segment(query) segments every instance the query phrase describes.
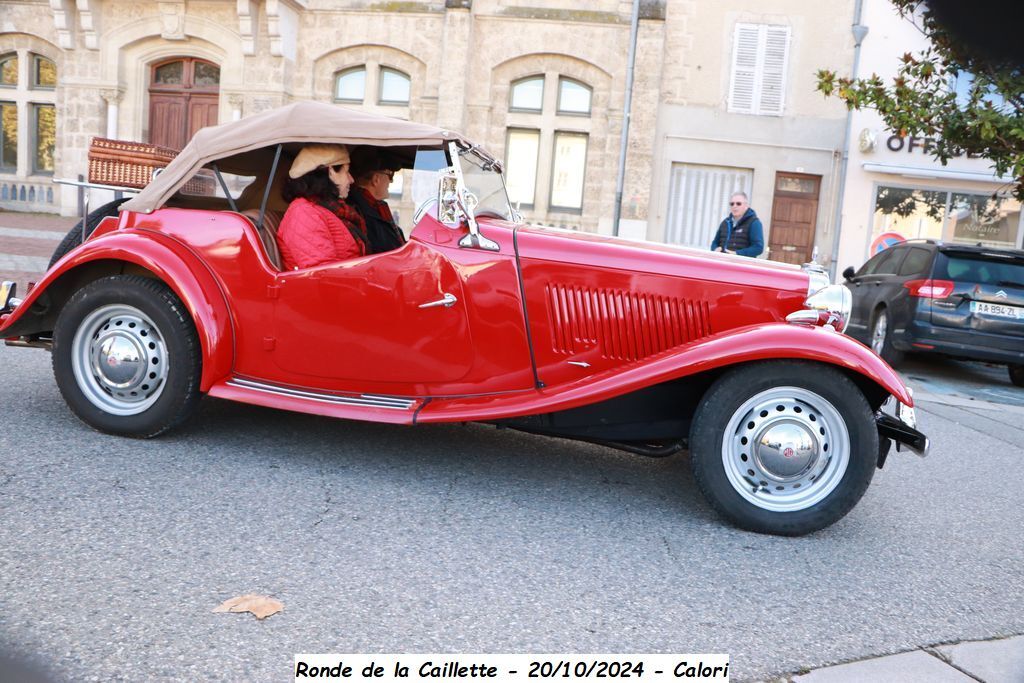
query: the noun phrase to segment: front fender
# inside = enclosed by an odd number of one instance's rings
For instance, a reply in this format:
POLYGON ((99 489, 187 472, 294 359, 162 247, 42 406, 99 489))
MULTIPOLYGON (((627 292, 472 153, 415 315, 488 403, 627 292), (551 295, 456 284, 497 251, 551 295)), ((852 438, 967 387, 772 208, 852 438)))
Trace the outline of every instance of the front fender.
POLYGON ((852 338, 829 329, 784 323, 772 323, 728 330, 696 343, 636 362, 629 368, 618 368, 568 384, 546 388, 533 392, 495 397, 471 397, 433 400, 418 415, 417 422, 473 420, 488 420, 565 410, 605 400, 668 381, 749 362, 772 360, 810 360, 841 367, 865 377, 908 406, 914 405, 911 394, 895 371, 872 351, 852 338))
MULTIPOLYGON (((82 285, 74 275, 102 263, 116 268, 118 264, 132 264, 149 271, 171 288, 184 304, 195 325, 203 353, 202 364, 201 389, 205 393, 215 382, 230 374, 234 360, 234 333, 231 313, 223 291, 213 274, 197 255, 182 243, 160 232, 141 229, 127 229, 92 239, 70 253, 49 270, 14 312, 0 319, 0 339, 51 330, 56 311, 50 311, 49 300, 64 302, 74 293, 73 288, 82 285)), ((118 269, 100 275, 120 273, 124 266, 118 269)))

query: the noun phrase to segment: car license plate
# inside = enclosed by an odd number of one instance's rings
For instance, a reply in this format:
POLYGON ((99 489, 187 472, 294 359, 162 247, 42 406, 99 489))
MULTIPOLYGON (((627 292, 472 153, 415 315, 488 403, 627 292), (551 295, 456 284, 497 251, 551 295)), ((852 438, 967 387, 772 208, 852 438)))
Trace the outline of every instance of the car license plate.
POLYGON ((970 306, 971 312, 1010 318, 1024 319, 1024 308, 1020 307, 985 302, 971 301, 970 306))

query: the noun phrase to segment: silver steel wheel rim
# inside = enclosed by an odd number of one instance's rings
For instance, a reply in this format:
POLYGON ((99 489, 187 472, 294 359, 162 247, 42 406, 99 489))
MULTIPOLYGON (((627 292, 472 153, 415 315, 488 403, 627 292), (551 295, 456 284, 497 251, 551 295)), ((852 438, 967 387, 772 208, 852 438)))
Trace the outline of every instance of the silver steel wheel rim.
POLYGON ((722 459, 726 475, 731 485, 744 499, 760 508, 775 512, 791 512, 807 509, 819 503, 837 487, 849 465, 851 447, 849 433, 844 419, 832 404, 817 393, 799 387, 785 386, 762 391, 745 401, 733 414, 726 427, 722 448, 722 459))
POLYGON ((881 355, 884 347, 885 340, 887 333, 887 314, 881 312, 876 319, 872 333, 872 341, 871 345, 872 349, 876 354, 881 355))
POLYGON ((165 343, 159 329, 147 315, 132 306, 116 304, 102 307, 90 313, 79 326, 72 341, 72 368, 77 385, 92 404, 107 413, 120 416, 134 415, 145 411, 157 401, 163 391, 169 371, 169 361, 165 343))

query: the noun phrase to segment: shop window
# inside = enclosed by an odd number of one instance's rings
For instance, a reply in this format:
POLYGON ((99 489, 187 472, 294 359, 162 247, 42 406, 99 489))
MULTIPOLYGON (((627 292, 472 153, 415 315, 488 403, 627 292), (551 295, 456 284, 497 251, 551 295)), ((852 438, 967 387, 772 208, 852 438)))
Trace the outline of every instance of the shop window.
POLYGON ((18 57, 15 53, 14 55, 5 55, 0 58, 0 87, 17 87, 18 83, 18 57))
POLYGON ((1021 203, 1010 196, 996 193, 974 193, 903 187, 879 186, 876 192, 872 239, 878 243, 889 237, 907 239, 924 238, 988 246, 1017 247, 1021 242, 1021 203))
POLYGON ((33 59, 33 87, 37 89, 52 89, 56 87, 57 78, 56 73, 56 66, 53 61, 39 55, 35 55, 33 59))
POLYGON ((380 71, 380 89, 378 103, 384 105, 408 105, 410 98, 410 79, 408 75, 397 70, 383 67, 380 71))
POLYGON ((542 109, 545 78, 541 76, 521 80, 512 84, 510 110, 517 111, 540 112, 542 109))
POLYGON ((557 109, 558 114, 568 114, 589 116, 591 112, 591 102, 592 90, 587 86, 569 78, 560 78, 559 83, 559 91, 557 109))
POLYGON ((507 192, 511 203, 515 206, 523 208, 533 208, 535 200, 537 169, 539 157, 540 130, 509 129, 508 133, 506 155, 506 171, 505 176, 507 192))

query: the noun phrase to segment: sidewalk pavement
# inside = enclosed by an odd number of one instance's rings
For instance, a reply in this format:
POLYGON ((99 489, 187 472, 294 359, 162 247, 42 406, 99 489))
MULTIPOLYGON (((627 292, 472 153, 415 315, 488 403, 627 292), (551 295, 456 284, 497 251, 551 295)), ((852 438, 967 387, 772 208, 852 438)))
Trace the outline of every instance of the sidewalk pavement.
POLYGON ((78 221, 78 217, 63 217, 56 214, 26 213, 0 210, 0 281, 11 280, 17 282, 19 294, 23 297, 28 281, 37 281, 46 270, 54 250, 67 233, 78 221))
POLYGON ((1002 639, 938 645, 903 653, 840 664, 774 678, 763 683, 1020 683, 1024 683, 1024 634, 1002 639))

